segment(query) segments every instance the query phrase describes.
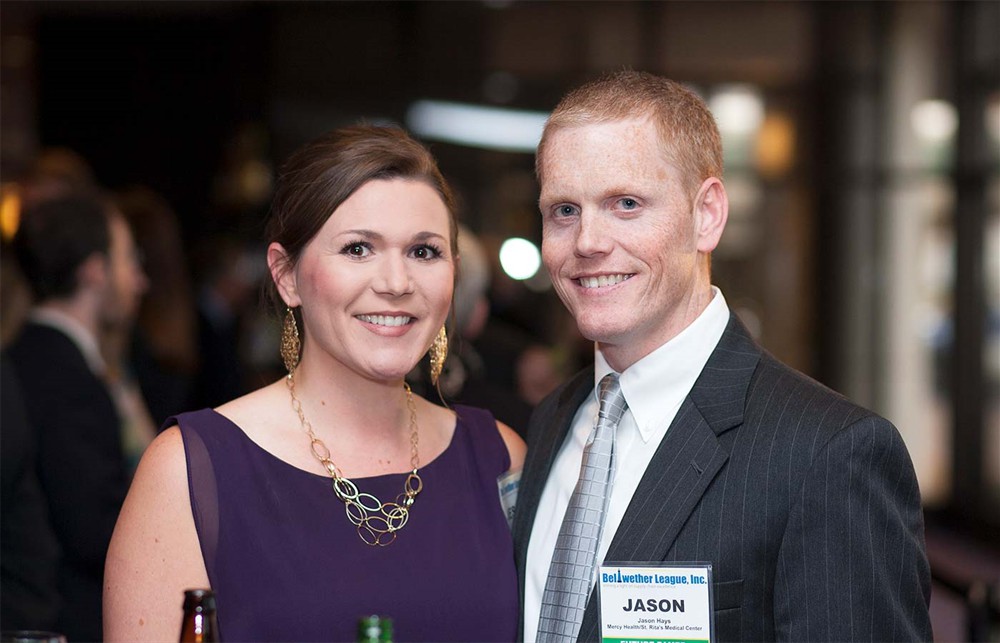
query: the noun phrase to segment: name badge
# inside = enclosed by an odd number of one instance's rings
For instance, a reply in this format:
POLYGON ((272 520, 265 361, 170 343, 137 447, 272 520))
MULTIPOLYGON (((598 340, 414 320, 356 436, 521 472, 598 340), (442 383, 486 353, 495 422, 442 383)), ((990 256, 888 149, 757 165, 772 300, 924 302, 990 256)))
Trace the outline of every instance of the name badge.
POLYGON ((501 475, 497 480, 499 494, 501 506, 507 519, 508 527, 512 526, 514 515, 516 508, 517 497, 521 475, 521 471, 517 471, 501 475))
POLYGON ((601 634, 603 643, 635 642, 714 642, 710 564, 654 564, 642 565, 605 563, 598 569, 598 591, 601 619, 601 634))

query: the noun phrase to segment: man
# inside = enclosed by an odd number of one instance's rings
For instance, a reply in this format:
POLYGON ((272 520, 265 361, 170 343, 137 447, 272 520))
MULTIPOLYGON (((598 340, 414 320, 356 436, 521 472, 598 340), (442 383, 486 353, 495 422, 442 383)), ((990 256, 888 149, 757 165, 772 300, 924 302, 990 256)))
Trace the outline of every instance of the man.
POLYGON ((38 438, 38 473, 62 556, 58 569, 58 587, 63 602, 55 626, 71 640, 100 641, 104 558, 127 486, 120 430, 120 417, 105 380, 105 367, 97 341, 101 327, 131 319, 146 283, 124 218, 95 196, 77 194, 50 197, 30 204, 22 214, 20 228, 14 240, 14 250, 38 302, 21 333, 9 351, 21 385, 29 423, 38 438))
POLYGON ((711 566, 716 641, 791 640, 929 640, 929 569, 925 555, 919 494, 912 466, 900 435, 890 423, 776 361, 755 344, 710 279, 710 254, 719 242, 728 214, 719 132, 704 102, 679 84, 641 72, 621 72, 581 87, 564 98, 548 120, 536 157, 543 225, 543 259, 559 295, 588 339, 595 341, 595 367, 575 377, 543 401, 533 415, 514 528, 517 563, 522 580, 525 641, 589 641, 601 638, 594 563, 697 563, 711 566), (596 521, 575 512, 587 499, 574 490, 596 484, 596 521), (599 408, 597 387, 622 416, 599 408), (562 584, 577 569, 580 589, 562 584))

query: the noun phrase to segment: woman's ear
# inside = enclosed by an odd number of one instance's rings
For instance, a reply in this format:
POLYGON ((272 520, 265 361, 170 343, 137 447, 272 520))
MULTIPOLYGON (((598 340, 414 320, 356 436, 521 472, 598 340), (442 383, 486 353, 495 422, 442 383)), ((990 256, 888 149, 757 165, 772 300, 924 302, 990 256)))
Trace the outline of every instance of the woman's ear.
POLYGON ((267 250, 267 263, 272 278, 282 299, 286 305, 292 308, 298 307, 301 303, 297 291, 294 272, 288 254, 280 243, 271 242, 267 250))
POLYGON ((694 202, 694 209, 697 238, 697 248, 700 252, 709 254, 717 247, 728 219, 728 198, 722 181, 715 177, 710 177, 703 182, 694 202))

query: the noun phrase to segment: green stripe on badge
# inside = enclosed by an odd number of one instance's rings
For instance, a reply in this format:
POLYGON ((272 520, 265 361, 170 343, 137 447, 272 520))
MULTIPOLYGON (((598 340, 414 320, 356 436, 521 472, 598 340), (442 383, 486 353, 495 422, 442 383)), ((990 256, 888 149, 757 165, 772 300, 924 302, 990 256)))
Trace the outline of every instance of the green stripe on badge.
POLYGON ((601 643, 709 643, 709 639, 699 639, 659 638, 639 637, 641 638, 623 638, 603 637, 601 643))

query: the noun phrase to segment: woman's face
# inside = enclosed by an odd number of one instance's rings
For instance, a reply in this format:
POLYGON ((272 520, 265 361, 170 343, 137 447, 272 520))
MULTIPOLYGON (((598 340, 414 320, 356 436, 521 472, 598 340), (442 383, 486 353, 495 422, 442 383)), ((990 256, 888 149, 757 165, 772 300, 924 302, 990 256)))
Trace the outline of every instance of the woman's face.
MULTIPOLYGON (((347 369, 375 381, 401 380, 422 357, 445 321, 451 303, 455 265, 449 244, 450 214, 437 192, 425 182, 404 179, 372 180, 361 187, 335 210, 314 238, 305 247, 296 265, 279 278, 279 290, 288 306, 301 306, 304 328, 303 367, 347 369)), ((280 245, 273 243, 268 252, 282 251, 280 245)))

